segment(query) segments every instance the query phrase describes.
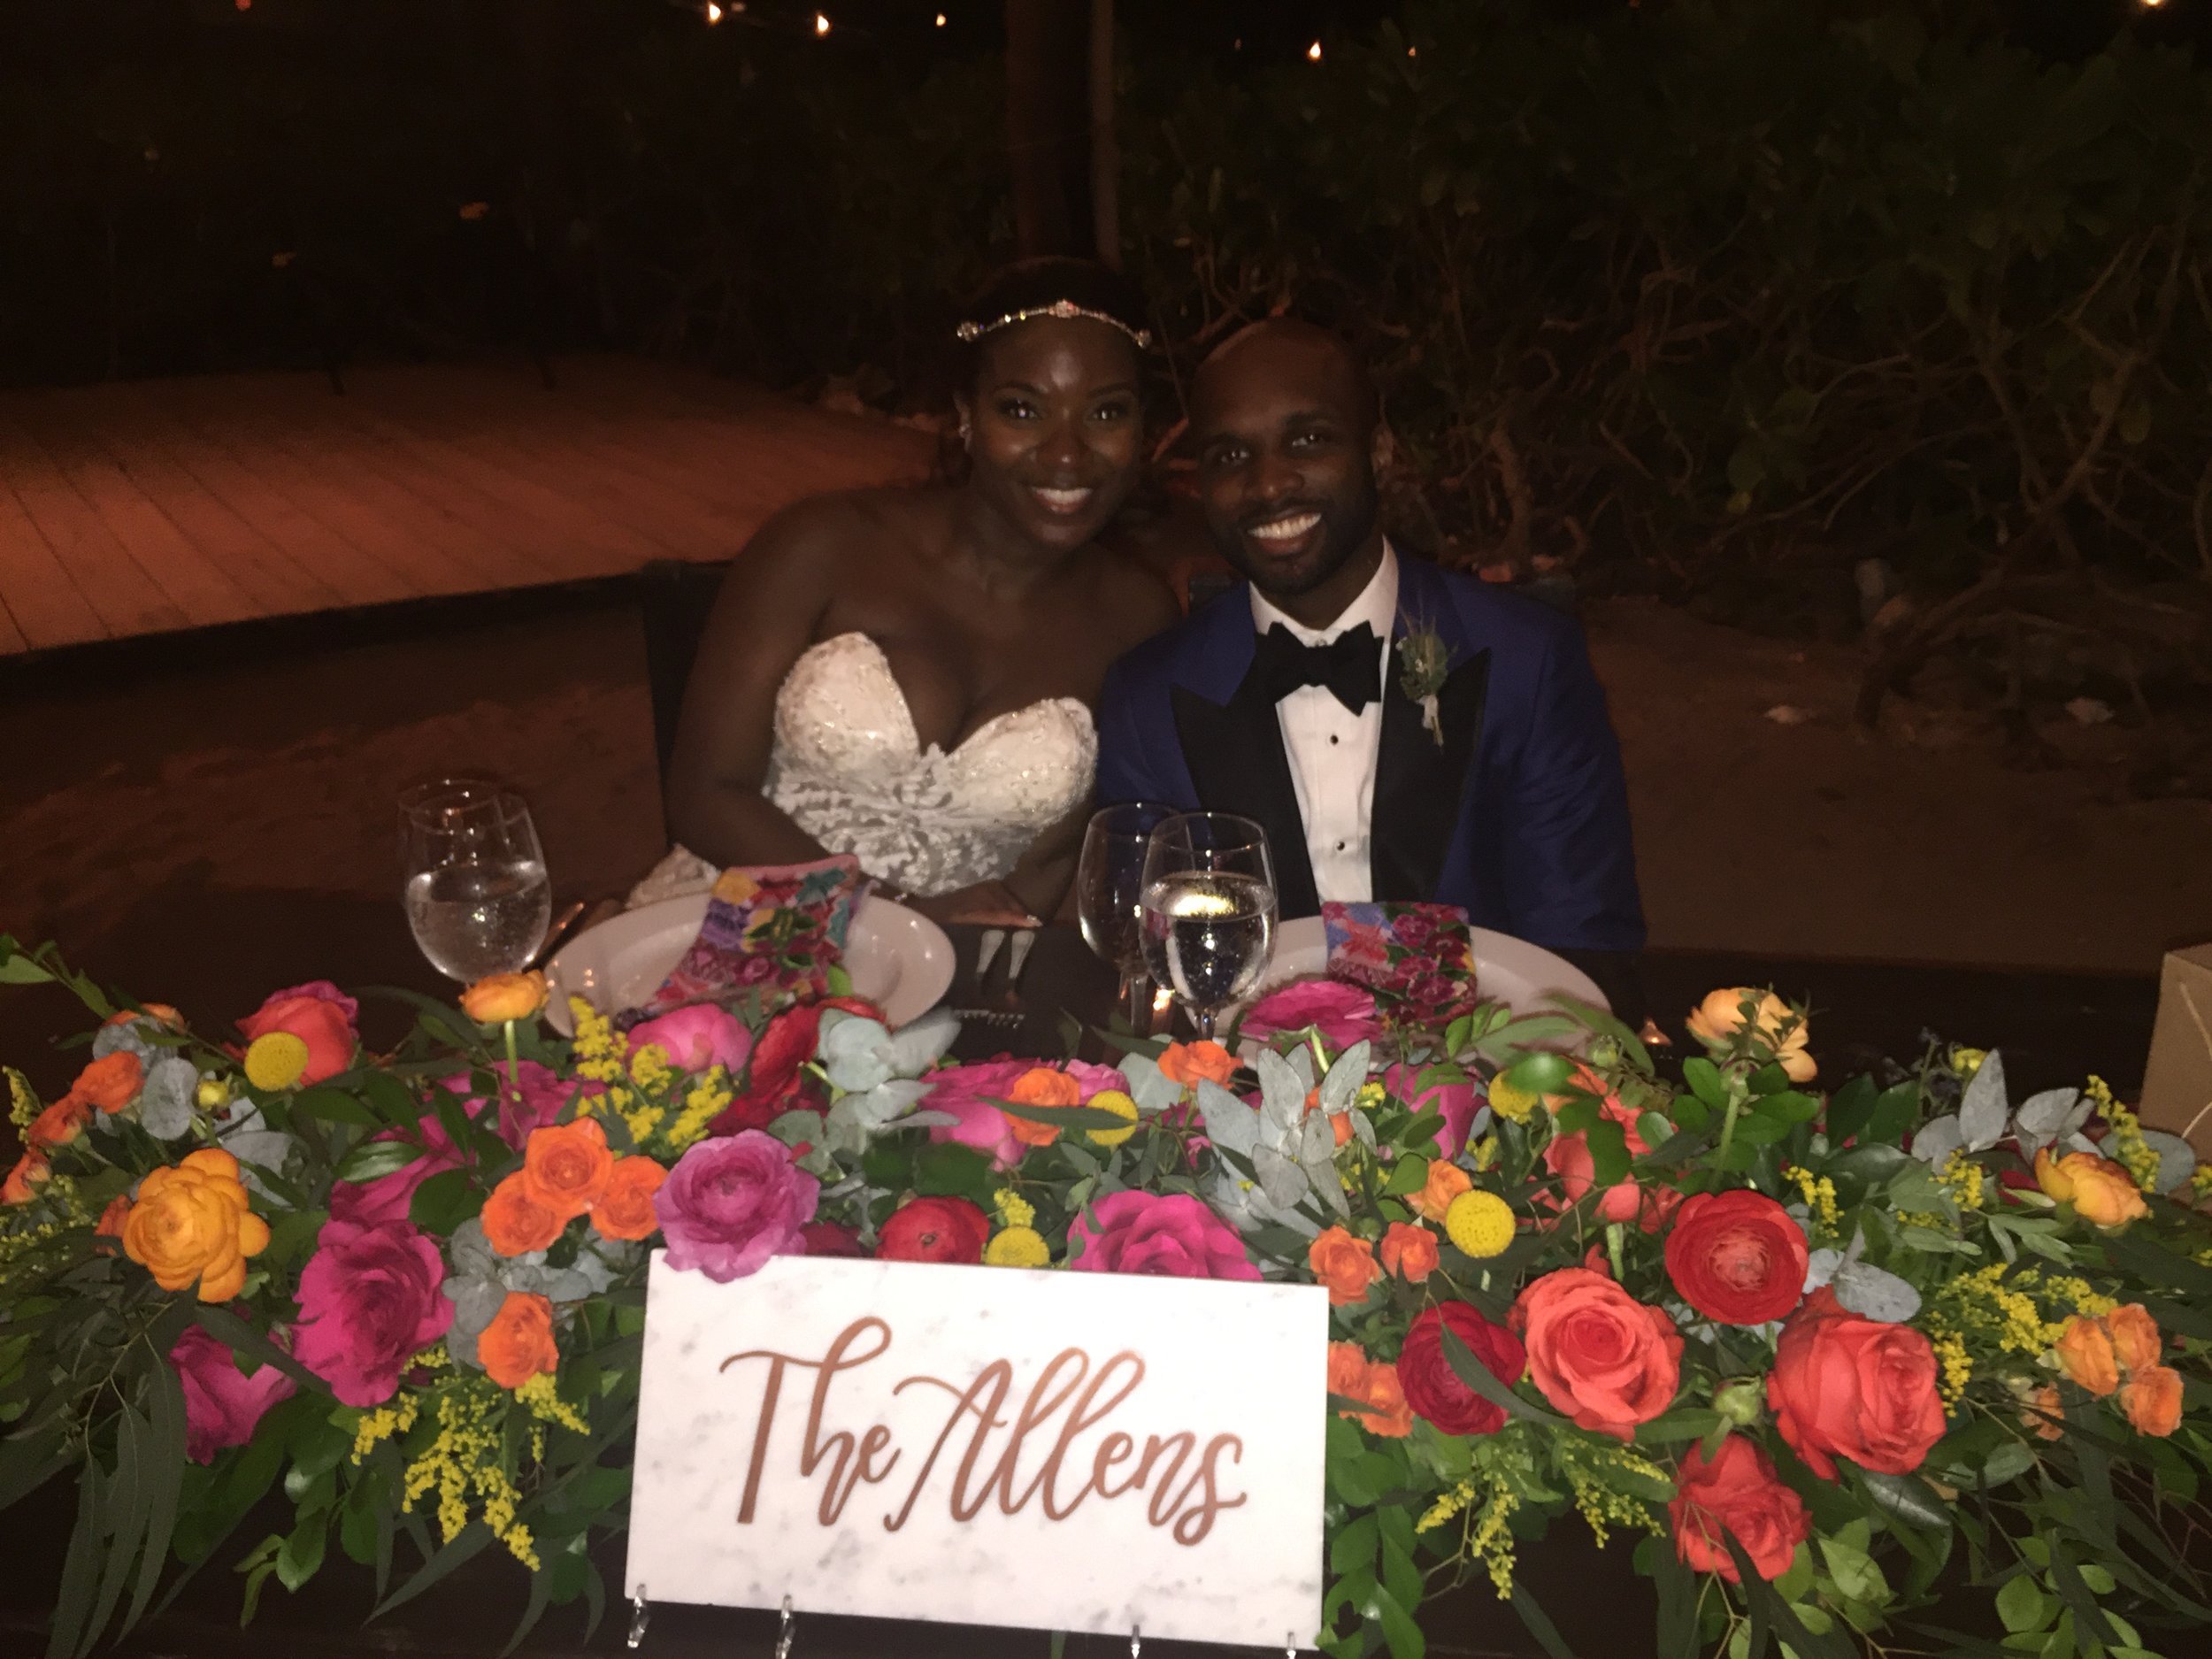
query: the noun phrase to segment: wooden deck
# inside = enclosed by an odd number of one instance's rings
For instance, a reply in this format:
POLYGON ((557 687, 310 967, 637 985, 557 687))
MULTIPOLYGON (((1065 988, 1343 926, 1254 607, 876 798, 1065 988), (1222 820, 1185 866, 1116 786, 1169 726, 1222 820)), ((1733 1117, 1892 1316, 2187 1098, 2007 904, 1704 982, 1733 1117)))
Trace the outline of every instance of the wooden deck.
POLYGON ((726 557, 778 507, 824 490, 920 476, 931 442, 912 429, 818 411, 698 373, 632 358, 560 358, 551 391, 524 365, 402 366, 350 371, 343 396, 316 373, 221 376, 0 393, 0 656, 244 620, 620 575, 654 559, 726 557))

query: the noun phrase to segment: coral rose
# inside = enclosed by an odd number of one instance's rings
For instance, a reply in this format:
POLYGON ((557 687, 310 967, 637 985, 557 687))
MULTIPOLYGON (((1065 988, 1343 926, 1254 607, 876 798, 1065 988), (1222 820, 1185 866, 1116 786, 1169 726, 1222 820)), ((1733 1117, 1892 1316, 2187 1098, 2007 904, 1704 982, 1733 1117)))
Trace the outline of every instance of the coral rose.
POLYGON ((603 1191, 589 1210, 592 1225, 602 1236, 613 1240, 636 1241, 647 1239, 659 1228, 652 1200, 667 1176, 666 1169, 649 1156, 626 1156, 614 1162, 603 1191))
POLYGON ((599 1119, 584 1116, 566 1124, 536 1129, 526 1143, 522 1176, 532 1199, 565 1221, 588 1211, 602 1194, 614 1164, 599 1119))
POLYGON ((2101 1228, 2113 1231, 2148 1214, 2147 1206, 2131 1175, 2121 1164, 2091 1153, 2076 1151, 2053 1161, 2048 1148, 2039 1148, 2034 1162, 2035 1179, 2043 1192, 2056 1201, 2071 1203, 2078 1214, 2101 1228))
POLYGON ((1782 1318, 1799 1304, 1808 1275, 1809 1252, 1804 1231, 1774 1199, 1748 1189, 1693 1195, 1680 1205, 1664 1246, 1667 1274, 1686 1302, 1700 1314, 1725 1325, 1755 1325, 1782 1318))
POLYGON ((1378 1253, 1385 1271, 1416 1284, 1423 1283, 1440 1263, 1440 1251, 1434 1235, 1423 1227, 1403 1223, 1391 1223, 1386 1228, 1378 1253))
POLYGON ((659 1048, 675 1068, 695 1074, 718 1064, 734 1077, 752 1053, 754 1037, 743 1021, 714 1003, 703 1002, 684 1007, 634 1026, 628 1034, 632 1055, 649 1045, 659 1048))
POLYGON ((1156 1061, 1160 1072, 1170 1080, 1189 1090, 1203 1079, 1225 1088, 1236 1070, 1236 1062, 1225 1047, 1210 1040, 1184 1043, 1170 1043, 1156 1061))
POLYGON ((1760 1577, 1771 1582, 1789 1568, 1797 1547, 1809 1538, 1813 1522, 1802 1500, 1779 1479, 1764 1451, 1747 1437, 1726 1434, 1709 1463, 1693 1445, 1675 1472, 1677 1492, 1668 1507, 1679 1558, 1695 1572, 1715 1572, 1730 1584, 1740 1582, 1740 1573, 1723 1535, 1732 1536, 1760 1577))
POLYGON ((510 1292, 489 1325, 478 1337, 478 1356, 488 1376, 503 1388, 517 1389, 536 1374, 557 1372, 559 1355, 552 1326, 552 1305, 542 1294, 510 1292))
POLYGON ((1430 1162, 1423 1187, 1409 1198, 1410 1206, 1425 1219, 1440 1225, 1444 1222, 1454 1200, 1471 1188, 1471 1179, 1466 1172, 1449 1162, 1440 1158, 1430 1162))
POLYGON ((563 1232, 568 1218, 544 1202, 533 1188, 525 1171, 518 1170, 502 1179, 484 1203, 480 1217, 488 1242, 499 1256, 515 1256, 549 1248, 563 1232))
POLYGON ((2069 1379, 2097 1397, 2111 1395, 2120 1385, 2120 1372, 2114 1345, 2105 1325, 2098 1318, 2078 1315, 2069 1317, 2052 1349, 2069 1379))
POLYGON ((1678 1389, 1683 1340, 1662 1310, 1640 1303, 1611 1279, 1585 1268, 1566 1268, 1547 1274, 1524 1289, 1511 1310, 1510 1325, 1525 1342, 1531 1375, 1546 1399, 1580 1426, 1628 1441, 1636 1425, 1663 1413, 1678 1389))
POLYGON ((34 1148, 24 1151, 0 1187, 0 1205, 19 1205, 30 1202, 37 1195, 37 1190, 51 1178, 50 1164, 42 1152, 34 1148))
POLYGON ((1411 1325, 1398 1361, 1398 1375, 1411 1409, 1446 1433, 1469 1436, 1494 1433, 1506 1423, 1507 1410, 1463 1381, 1445 1350, 1442 1333, 1448 1327, 1479 1363, 1509 1389, 1520 1379, 1526 1367, 1526 1350, 1512 1331, 1491 1322, 1464 1302, 1449 1302, 1423 1310, 1411 1325))
POLYGON ((2178 1425, 2182 1409, 2183 1382, 2178 1371, 2162 1365, 2153 1365, 2135 1373, 2120 1390, 2120 1403, 2131 1425, 2142 1434, 2162 1438, 2170 1435, 2178 1425))
MULTIPOLYGON (((1081 1103, 1081 1085, 1067 1072, 1052 1068, 1033 1066, 1018 1078, 1004 1098, 1008 1102, 1023 1107, 1048 1110, 1071 1107, 1081 1103)), ((1010 1133, 1018 1141, 1032 1148, 1050 1145, 1062 1133, 1057 1125, 1006 1113, 1010 1133)))
POLYGON ((1340 1225, 1332 1225, 1316 1237, 1309 1247, 1308 1263, 1317 1280, 1327 1287, 1332 1306, 1354 1306, 1366 1300, 1371 1286, 1382 1277, 1371 1241, 1356 1237, 1340 1225))
POLYGON ((294 1353, 303 1365, 324 1379, 341 1403, 362 1408, 380 1405, 396 1392, 401 1371, 414 1354, 447 1333, 457 1305, 442 1293, 445 1266, 437 1242, 408 1225, 366 1226, 333 1220, 323 1226, 297 1288, 302 1317, 295 1329, 294 1353))
POLYGON ((1074 1271, 1215 1279, 1258 1280, 1261 1271, 1248 1257, 1240 1235, 1198 1199, 1187 1194, 1164 1195, 1125 1189, 1094 1200, 1079 1213, 1068 1230, 1069 1268, 1074 1271))
MULTIPOLYGON (((1607 1223, 1636 1222, 1644 1233, 1655 1232, 1681 1199, 1675 1188, 1658 1186, 1647 1191, 1632 1179, 1625 1179, 1605 1188, 1597 1203, 1597 1218, 1607 1223)), ((1547 1168, 1560 1180, 1563 1203, 1570 1206, 1582 1200, 1594 1184, 1595 1164, 1586 1130, 1554 1134, 1542 1155, 1547 1168)), ((1621 1126, 1626 1148, 1632 1157, 1641 1157, 1651 1150, 1638 1129, 1635 1112, 1606 1088, 1602 1079, 1586 1067, 1578 1068, 1574 1082, 1597 1098, 1601 1117, 1621 1126)))
POLYGON ((1755 1000, 1754 1017, 1757 1034, 1793 1082, 1803 1083, 1816 1077, 1816 1064, 1807 1050, 1809 1026, 1772 992, 1757 993, 1747 987, 1732 987, 1710 992, 1686 1022, 1690 1033, 1710 1049, 1724 1048, 1747 1023, 1743 1005, 1747 999, 1755 1000), (1777 1045, 1776 1035, 1793 1018, 1796 1025, 1777 1045))
POLYGON ((1327 1393, 1335 1398, 1358 1402, 1360 1408, 1338 1407, 1337 1416, 1356 1421, 1371 1433, 1386 1438, 1402 1438, 1411 1432, 1413 1417, 1394 1364, 1372 1363, 1356 1342, 1338 1341, 1328 1344, 1327 1393))
POLYGON ((698 1271, 719 1283, 756 1273, 771 1256, 803 1252, 802 1229, 815 1218, 820 1191, 818 1180, 795 1166, 789 1148, 763 1131, 747 1130, 732 1136, 701 1141, 685 1151, 655 1196, 655 1209, 666 1240, 668 1265, 679 1271, 698 1271))
POLYGON ((178 1291, 196 1283, 201 1302, 227 1302, 238 1294, 247 1274, 246 1260, 266 1248, 271 1235, 265 1222, 250 1211, 235 1157, 227 1152, 207 1148, 188 1155, 179 1166, 157 1169, 144 1178, 124 1226, 123 1245, 128 1257, 147 1268, 163 1290, 178 1291))
POLYGON ((242 1373, 233 1348, 196 1325, 185 1329, 170 1349, 168 1359, 180 1379, 186 1410, 186 1449, 189 1457, 202 1464, 211 1463, 220 1448, 247 1444, 263 1416, 273 1406, 296 1393, 296 1384, 275 1365, 259 1364, 242 1373))
POLYGON ((144 1079, 144 1065, 137 1055, 127 1049, 119 1049, 91 1062, 81 1072, 65 1098, 74 1098, 106 1114, 119 1112, 139 1095, 144 1079))
POLYGON ((497 973, 482 978, 467 987, 459 998, 460 1006, 468 1018, 480 1025, 489 1025, 533 1018, 544 1006, 548 997, 548 985, 543 972, 534 972, 497 973))
POLYGON ((980 1264, 991 1226, 985 1213, 972 1202, 957 1197, 938 1196, 912 1198, 887 1218, 881 1229, 876 1253, 878 1259, 964 1264, 980 1264))
POLYGON ((83 1099, 71 1093, 43 1110, 23 1133, 24 1144, 32 1148, 50 1149, 72 1143, 81 1135, 90 1120, 93 1108, 83 1099))
POLYGON ((1839 1455, 1876 1473, 1903 1474, 1916 1469, 1945 1431, 1936 1358, 1927 1336, 1909 1326, 1868 1320, 1847 1313, 1824 1286, 1809 1297, 1783 1329, 1768 1385, 1768 1402, 1785 1440, 1821 1479, 1836 1479, 1839 1455))
POLYGON ((250 1042, 279 1031, 298 1038, 307 1048, 308 1058, 296 1080, 301 1085, 314 1085, 349 1069, 357 1045, 357 1003, 328 981, 315 981, 273 994, 254 1014, 239 1022, 239 1028, 250 1042))

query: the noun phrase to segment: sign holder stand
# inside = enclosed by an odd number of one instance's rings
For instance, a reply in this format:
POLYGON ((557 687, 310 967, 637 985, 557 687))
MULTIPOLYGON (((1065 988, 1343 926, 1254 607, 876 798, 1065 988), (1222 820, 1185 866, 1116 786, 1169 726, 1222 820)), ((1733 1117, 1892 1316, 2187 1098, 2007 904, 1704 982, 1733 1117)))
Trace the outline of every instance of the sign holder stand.
MULTIPOLYGON (((1133 1626, 1130 1640, 1130 1650, 1131 1659, 1141 1659, 1141 1628, 1133 1626)), ((1285 1652, 1285 1659, 1297 1659, 1299 1649, 1294 1632, 1286 1634, 1285 1652)), ((779 1649, 777 1659, 785 1659, 782 1649, 779 1649)))
MULTIPOLYGON (((627 1649, 635 1650, 641 1647, 649 1622, 649 1605, 646 1596, 647 1586, 641 1582, 631 1600, 631 1616, 626 1643, 627 1649)), ((773 1651, 774 1659, 788 1659, 795 1641, 795 1621, 792 1599, 787 1594, 780 1604, 778 1635, 773 1651)), ((1135 1640, 1133 1632, 1133 1653, 1135 1640)))

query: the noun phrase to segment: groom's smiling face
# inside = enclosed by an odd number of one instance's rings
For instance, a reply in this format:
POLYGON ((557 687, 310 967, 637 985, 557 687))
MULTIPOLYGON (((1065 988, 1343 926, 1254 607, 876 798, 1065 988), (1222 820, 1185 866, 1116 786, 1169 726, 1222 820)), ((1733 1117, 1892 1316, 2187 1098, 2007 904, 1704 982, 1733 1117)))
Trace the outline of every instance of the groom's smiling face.
POLYGON ((1373 450, 1378 423, 1373 394, 1348 349, 1333 336, 1307 325, 1281 321, 1254 326, 1229 342, 1202 366, 1192 389, 1192 422, 1202 511, 1222 554, 1271 600, 1319 599, 1340 575, 1353 590, 1340 596, 1348 604, 1380 556, 1373 450))

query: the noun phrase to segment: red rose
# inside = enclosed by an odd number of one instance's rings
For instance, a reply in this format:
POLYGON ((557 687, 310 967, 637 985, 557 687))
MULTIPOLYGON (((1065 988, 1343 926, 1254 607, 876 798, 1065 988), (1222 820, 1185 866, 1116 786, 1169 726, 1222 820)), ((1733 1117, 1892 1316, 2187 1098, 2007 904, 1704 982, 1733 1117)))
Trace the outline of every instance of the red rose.
POLYGON ((1722 1534, 1732 1535, 1761 1578, 1771 1581, 1788 1569, 1797 1546, 1809 1536, 1812 1518, 1801 1498, 1779 1480, 1767 1455, 1744 1435, 1729 1434, 1709 1463, 1693 1445, 1676 1471, 1677 1494, 1668 1506, 1679 1558, 1695 1572, 1715 1571, 1729 1583, 1740 1583, 1741 1575, 1722 1534))
POLYGON ((883 1224, 876 1256, 882 1260, 980 1264, 990 1228, 983 1210, 970 1201, 955 1197, 918 1197, 900 1208, 883 1224))
POLYGON ((309 1059, 298 1080, 302 1086, 316 1084, 349 1069, 357 1045, 357 1003, 328 980, 311 982, 272 994, 256 1012, 239 1022, 239 1028, 250 1042, 273 1032, 285 1032, 298 1038, 307 1046, 309 1059))
POLYGON ((1412 1323, 1397 1363, 1400 1384, 1411 1409, 1445 1432, 1462 1436, 1495 1432, 1506 1422, 1507 1411, 1462 1381, 1444 1350, 1441 1330, 1448 1325, 1479 1363, 1509 1388, 1521 1379, 1527 1359, 1521 1341, 1512 1332, 1485 1318, 1470 1305, 1455 1302, 1425 1309, 1412 1323))
POLYGON ((709 1127, 709 1135, 726 1136, 749 1129, 764 1129, 775 1118, 802 1103, 805 1080, 801 1070, 816 1052, 822 1007, 817 1003, 790 1007, 771 1021, 752 1048, 743 1090, 709 1127))
POLYGON ((1707 1317, 1728 1325, 1755 1325, 1786 1317, 1801 1301, 1809 1267, 1809 1250, 1803 1230, 1770 1196, 1744 1189, 1692 1196, 1682 1204, 1665 1244, 1665 1264, 1674 1286, 1692 1308, 1707 1317))
POLYGON ((1875 1322, 1846 1313, 1825 1286, 1813 1294, 1783 1329, 1768 1387, 1768 1400, 1783 1438, 1816 1475, 1833 1480, 1839 1455, 1876 1472, 1900 1474, 1916 1470, 1945 1431, 1936 1358, 1927 1336, 1906 1325, 1875 1322))
POLYGON ((1582 1267, 1555 1270, 1525 1288, 1509 1315, 1512 1327, 1525 1338, 1532 1376, 1548 1402, 1584 1428, 1629 1441, 1637 1425, 1663 1413, 1678 1389, 1682 1339, 1664 1312, 1637 1302, 1609 1278, 1582 1267))

